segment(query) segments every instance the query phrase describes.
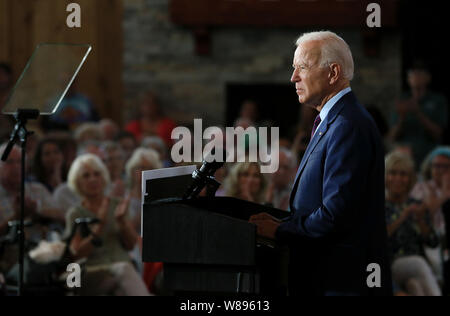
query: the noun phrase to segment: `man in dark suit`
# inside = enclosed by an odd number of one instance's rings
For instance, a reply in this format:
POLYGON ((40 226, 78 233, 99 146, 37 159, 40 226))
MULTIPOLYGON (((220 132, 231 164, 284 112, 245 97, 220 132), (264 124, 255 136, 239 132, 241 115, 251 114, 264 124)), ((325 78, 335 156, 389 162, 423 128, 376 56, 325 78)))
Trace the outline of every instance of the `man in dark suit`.
POLYGON ((316 109, 319 113, 315 121, 310 142, 298 169, 290 200, 291 217, 281 222, 265 213, 251 217, 250 222, 256 224, 259 235, 287 243, 290 249, 289 282, 289 295, 388 295, 392 293, 386 246, 387 239, 384 210, 384 160, 381 139, 376 126, 370 115, 358 102, 350 87, 350 82, 353 77, 353 59, 350 49, 343 39, 331 32, 314 32, 305 34, 298 39, 293 62, 294 69, 291 80, 295 85, 300 103, 316 109))

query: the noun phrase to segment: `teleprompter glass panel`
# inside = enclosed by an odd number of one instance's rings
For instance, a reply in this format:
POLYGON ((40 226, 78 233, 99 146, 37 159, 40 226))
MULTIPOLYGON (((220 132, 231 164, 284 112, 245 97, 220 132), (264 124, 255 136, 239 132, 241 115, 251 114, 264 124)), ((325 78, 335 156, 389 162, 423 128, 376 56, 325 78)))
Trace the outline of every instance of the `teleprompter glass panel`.
POLYGON ((20 77, 13 89, 3 109, 3 114, 14 114, 20 109, 35 109, 39 110, 41 115, 50 115, 56 112, 59 105, 82 66, 91 50, 91 46, 86 44, 59 44, 45 43, 37 46, 20 77))

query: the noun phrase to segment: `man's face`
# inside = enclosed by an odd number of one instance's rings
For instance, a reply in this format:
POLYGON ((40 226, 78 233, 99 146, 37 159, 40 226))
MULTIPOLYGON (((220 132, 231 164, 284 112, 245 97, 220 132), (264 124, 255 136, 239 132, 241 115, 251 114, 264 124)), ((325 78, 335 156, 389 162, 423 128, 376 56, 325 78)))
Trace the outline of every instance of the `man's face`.
POLYGON ((291 82, 295 83, 296 91, 299 98, 299 102, 308 106, 316 108, 321 105, 325 96, 329 91, 330 86, 328 78, 328 67, 320 67, 320 59, 321 57, 320 44, 316 42, 307 42, 298 46, 295 52, 293 63, 294 70, 291 78, 291 82))

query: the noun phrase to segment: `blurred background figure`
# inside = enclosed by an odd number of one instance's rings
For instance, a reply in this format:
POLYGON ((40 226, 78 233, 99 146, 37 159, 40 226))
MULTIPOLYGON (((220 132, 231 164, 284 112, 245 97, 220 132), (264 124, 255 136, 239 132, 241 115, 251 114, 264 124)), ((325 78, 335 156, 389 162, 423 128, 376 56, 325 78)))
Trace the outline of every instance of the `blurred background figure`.
POLYGON ((244 120, 248 121, 250 125, 255 126, 258 124, 260 117, 258 106, 258 104, 253 100, 248 99, 243 102, 240 110, 239 117, 237 120, 244 120))
POLYGON ((391 116, 390 122, 391 128, 389 135, 390 142, 398 142, 411 144, 416 165, 420 164, 428 153, 437 145, 442 143, 443 139, 443 134, 447 126, 448 116, 447 101, 444 96, 433 92, 428 89, 430 83, 432 78, 430 73, 423 63, 417 63, 409 69, 407 76, 410 92, 396 102, 396 106, 391 116))
POLYGON ((146 148, 138 148, 133 154, 131 158, 127 161, 125 169, 126 169, 126 177, 128 188, 128 193, 131 197, 130 204, 130 217, 136 230, 140 236, 141 222, 142 190, 141 186, 142 178, 142 172, 144 171, 162 168, 162 163, 157 152, 155 150, 146 148))
POLYGON ((427 261, 424 246, 434 247, 438 246, 438 240, 430 221, 428 205, 422 201, 413 199, 409 196, 415 182, 415 169, 413 160, 405 154, 394 152, 386 156, 385 182, 386 186, 386 217, 388 236, 388 242, 391 258, 393 282, 397 291, 403 292, 413 296, 441 296, 441 291, 437 279, 427 261))
POLYGON ((77 158, 74 162, 68 176, 69 187, 80 196, 82 202, 69 211, 66 222, 66 233, 70 232, 76 218, 97 218, 101 221, 92 229, 92 234, 84 238, 78 231, 70 245, 75 259, 87 258, 86 267, 86 272, 83 276, 81 292, 85 295, 133 295, 144 296, 149 294, 141 278, 132 264, 128 252, 135 247, 138 236, 128 216, 129 198, 118 200, 109 198, 104 194, 110 181, 108 170, 98 156, 87 154, 77 158), (101 245, 93 240, 99 237, 101 241, 101 245))
POLYGON ((101 132, 103 141, 114 141, 119 133, 120 132, 120 128, 119 127, 113 120, 109 119, 101 119, 99 122, 99 128, 101 132))
POLYGON ((171 167, 173 164, 170 158, 167 146, 161 138, 157 136, 148 136, 143 139, 141 143, 141 147, 156 150, 159 155, 161 161, 164 168, 171 167))
POLYGON ((54 130, 73 130, 81 124, 88 122, 97 122, 99 119, 99 115, 95 106, 87 96, 79 92, 77 88, 77 80, 74 81, 67 92, 64 98, 61 102, 55 114, 48 116, 42 117, 42 127, 45 131, 54 130))
POLYGON ((432 224, 434 229, 438 235, 439 241, 439 247, 435 249, 425 249, 434 270, 442 283, 443 277, 443 263, 448 260, 448 246, 445 241, 447 232, 446 231, 445 220, 442 209, 443 205, 450 196, 450 148, 446 146, 442 146, 436 148, 427 156, 422 165, 422 180, 414 188, 411 194, 413 198, 422 200, 426 202, 431 215, 432 224))
POLYGON ((65 181, 64 166, 64 157, 59 145, 59 141, 55 138, 43 138, 38 145, 34 156, 33 167, 33 173, 32 178, 36 181, 42 184, 47 188, 49 192, 52 192, 65 181))
POLYGON ((139 112, 136 119, 130 122, 125 126, 125 130, 129 132, 135 136, 136 140, 141 141, 146 136, 159 136, 166 144, 169 148, 172 146, 173 142, 171 138, 171 132, 176 126, 175 122, 171 119, 163 115, 162 110, 156 95, 152 92, 147 92, 142 98, 139 107, 139 112))
POLYGON ((118 142, 124 152, 125 157, 125 161, 128 161, 136 148, 138 147, 138 144, 133 134, 128 132, 122 131, 121 130, 114 141, 118 142))
POLYGON ((102 160, 107 168, 110 176, 111 184, 107 189, 109 196, 114 197, 120 198, 124 196, 126 188, 125 187, 124 177, 125 175, 125 156, 123 151, 119 144, 111 141, 106 141, 108 142, 103 142, 100 146, 100 156, 102 160))
POLYGON ((285 210, 287 211, 289 208, 289 200, 292 187, 298 165, 297 159, 292 152, 286 148, 280 148, 279 153, 279 169, 275 173, 271 174, 271 176, 266 196, 266 202, 272 205, 273 207, 285 210))
POLYGON ((84 123, 80 125, 74 130, 74 137, 78 145, 82 145, 87 142, 91 141, 100 142, 103 140, 103 136, 100 127, 98 123, 84 123))
MULTIPOLYGON (((45 186, 37 182, 25 182, 25 214, 26 220, 31 220, 32 226, 25 229, 25 235, 26 249, 30 249, 37 245, 41 240, 46 240, 53 237, 47 233, 51 230, 58 230, 62 233, 65 214, 59 209, 45 186)), ((8 232, 8 222, 11 221, 19 220, 20 208, 21 165, 21 149, 14 145, 6 162, 0 161, 0 237, 5 236, 8 232)), ((17 279, 18 244, 8 246, 0 256, 0 273, 3 273, 7 278, 15 283, 17 279)), ((6 144, 0 145, 0 153, 4 151, 6 144)))
POLYGON ((240 199, 261 204, 265 203, 267 186, 267 181, 265 177, 261 172, 260 164, 256 162, 245 162, 243 163, 235 163, 225 181, 226 183, 226 196, 234 197, 240 199))

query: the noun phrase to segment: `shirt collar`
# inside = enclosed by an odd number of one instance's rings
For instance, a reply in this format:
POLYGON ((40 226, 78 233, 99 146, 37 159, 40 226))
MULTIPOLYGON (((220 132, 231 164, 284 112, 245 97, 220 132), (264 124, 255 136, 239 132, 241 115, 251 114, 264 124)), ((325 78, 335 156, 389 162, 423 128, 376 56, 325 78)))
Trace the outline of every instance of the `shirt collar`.
POLYGON ((322 109, 319 114, 320 116, 321 122, 323 122, 331 109, 343 96, 351 91, 351 87, 347 87, 339 92, 334 96, 327 102, 326 103, 322 109))

